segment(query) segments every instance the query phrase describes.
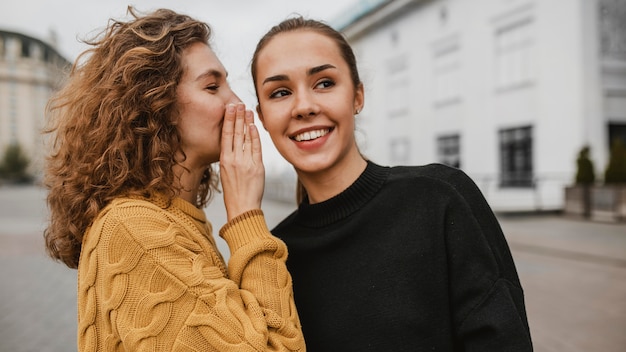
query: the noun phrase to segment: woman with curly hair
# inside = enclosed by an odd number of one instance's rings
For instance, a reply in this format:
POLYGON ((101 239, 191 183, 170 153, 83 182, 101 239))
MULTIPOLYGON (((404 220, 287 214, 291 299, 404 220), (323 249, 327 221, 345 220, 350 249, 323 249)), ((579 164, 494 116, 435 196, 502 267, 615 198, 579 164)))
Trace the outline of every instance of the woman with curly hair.
POLYGON ((253 115, 229 88, 226 70, 209 46, 210 32, 209 25, 164 8, 142 16, 129 6, 130 21, 111 20, 102 34, 88 43, 92 47, 79 57, 65 86, 49 103, 51 151, 47 161, 45 183, 49 190, 50 223, 44 234, 48 253, 71 268, 78 268, 78 346, 80 351, 305 351, 299 319, 294 306, 291 279, 285 265, 287 254, 284 243, 270 234, 260 207, 264 184, 264 171, 258 132, 253 123, 253 115), (211 165, 219 160, 228 223, 219 232, 230 247, 230 259, 227 267, 212 238, 212 228, 202 209, 217 188, 217 176, 211 165))

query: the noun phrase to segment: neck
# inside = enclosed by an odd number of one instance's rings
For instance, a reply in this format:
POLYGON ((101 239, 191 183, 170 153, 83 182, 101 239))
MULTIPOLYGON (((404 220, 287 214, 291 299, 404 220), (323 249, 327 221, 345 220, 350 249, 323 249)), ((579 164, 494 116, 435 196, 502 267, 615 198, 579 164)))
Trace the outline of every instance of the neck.
POLYGON ((346 160, 342 163, 327 169, 313 173, 306 173, 297 171, 299 178, 307 192, 310 204, 320 203, 327 200, 337 195, 346 189, 355 182, 365 169, 367 165, 366 161, 359 153, 355 156, 346 160))
POLYGON ((177 165, 175 168, 175 173, 179 182, 179 197, 194 205, 197 205, 197 200, 198 192, 202 178, 205 170, 195 169, 191 171, 186 169, 181 166, 177 165))

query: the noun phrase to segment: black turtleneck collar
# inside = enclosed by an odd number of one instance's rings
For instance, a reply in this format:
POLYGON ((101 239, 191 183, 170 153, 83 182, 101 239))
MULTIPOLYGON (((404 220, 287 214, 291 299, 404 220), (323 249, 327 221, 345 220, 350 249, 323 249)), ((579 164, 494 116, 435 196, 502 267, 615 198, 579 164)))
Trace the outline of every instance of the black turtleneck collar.
POLYGON ((323 202, 309 205, 308 198, 305 198, 298 208, 297 214, 294 221, 306 227, 318 228, 326 226, 343 219, 349 216, 361 208, 378 192, 389 176, 390 168, 381 166, 368 160, 366 168, 356 181, 345 190, 337 195, 323 202))

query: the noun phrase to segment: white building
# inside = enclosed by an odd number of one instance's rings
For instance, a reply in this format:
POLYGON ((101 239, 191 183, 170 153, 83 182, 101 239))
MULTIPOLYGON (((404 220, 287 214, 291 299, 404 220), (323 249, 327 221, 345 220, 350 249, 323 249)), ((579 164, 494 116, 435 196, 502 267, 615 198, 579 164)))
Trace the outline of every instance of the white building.
POLYGON ((358 3, 333 25, 344 32, 355 50, 366 94, 365 110, 357 117, 361 152, 378 163, 391 165, 441 162, 460 167, 471 176, 482 190, 495 211, 553 210, 563 208, 563 187, 573 182, 578 151, 586 144, 590 146, 598 178, 602 178, 608 158, 609 139, 620 136, 626 143, 626 0, 369 0, 358 3))
POLYGON ((42 130, 44 126, 44 115, 46 103, 65 75, 70 63, 60 55, 54 46, 36 38, 17 32, 0 30, 0 158, 4 158, 5 150, 9 145, 18 144, 27 155, 31 162, 29 169, 30 173, 36 176, 41 174, 43 162, 42 130))

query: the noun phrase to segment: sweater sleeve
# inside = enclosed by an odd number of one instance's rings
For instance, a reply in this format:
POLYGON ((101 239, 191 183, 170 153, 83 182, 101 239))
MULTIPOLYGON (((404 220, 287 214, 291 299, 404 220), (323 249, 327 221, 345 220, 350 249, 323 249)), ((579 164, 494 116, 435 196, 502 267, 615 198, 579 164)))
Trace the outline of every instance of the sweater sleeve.
POLYGON ((229 277, 240 289, 255 308, 259 307, 270 333, 267 339, 268 350, 280 350, 280 346, 284 344, 284 335, 289 336, 291 346, 304 345, 300 324, 294 301, 291 277, 286 267, 287 253, 287 248, 283 241, 272 235, 269 231, 262 211, 258 209, 245 213, 233 219, 220 230, 220 235, 229 245, 231 253, 228 267, 229 277))
POLYGON ((262 214, 258 210, 227 224, 226 232, 239 234, 241 247, 235 253, 235 258, 249 258, 248 262, 235 266, 240 274, 232 279, 226 278, 203 247, 181 227, 160 217, 125 217, 123 221, 107 221, 96 246, 86 245, 86 260, 91 261, 84 273, 79 270, 79 296, 84 298, 79 304, 79 341, 87 341, 84 346, 94 346, 93 341, 107 341, 105 346, 95 346, 94 350, 117 350, 114 345, 123 345, 126 351, 305 351, 304 343, 299 320, 294 307, 290 279, 285 267, 286 251, 281 242, 269 235, 262 214), (96 339, 97 334, 107 336, 96 339), (105 321, 98 324, 97 319, 105 321))
POLYGON ((458 172, 450 180, 457 193, 448 206, 445 226, 448 249, 448 255, 451 295, 457 336, 465 351, 479 351, 483 352, 496 351, 533 351, 525 309, 523 293, 511 254, 498 222, 478 188, 465 174, 458 172))

